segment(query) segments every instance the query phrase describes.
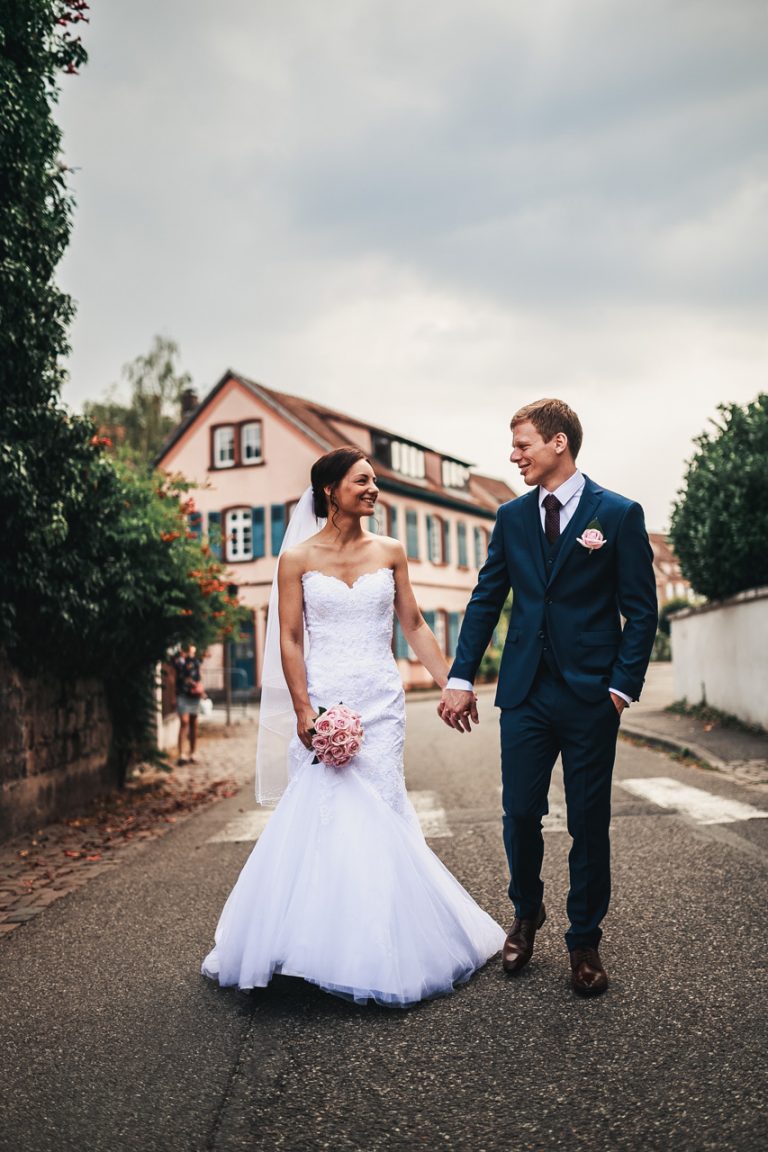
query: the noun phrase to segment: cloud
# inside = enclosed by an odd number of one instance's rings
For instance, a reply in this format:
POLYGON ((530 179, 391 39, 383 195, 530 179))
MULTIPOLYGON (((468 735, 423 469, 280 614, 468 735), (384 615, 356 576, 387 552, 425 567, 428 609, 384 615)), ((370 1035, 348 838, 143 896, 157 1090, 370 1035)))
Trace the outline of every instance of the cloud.
POLYGON ((61 269, 64 286, 79 300, 68 399, 97 396, 160 330, 176 337, 198 385, 212 384, 228 364, 283 390, 300 392, 409 432, 505 475, 509 413, 534 395, 561 393, 584 415, 589 466, 602 482, 645 498, 653 524, 663 523, 696 435, 721 399, 747 400, 765 385, 768 151, 766 144, 768 26, 759 0, 683 0, 679 3, 548 0, 533 6, 498 0, 444 0, 439 4, 296 0, 135 3, 97 8, 87 34, 91 63, 65 89, 61 112, 78 205, 73 243, 61 269))

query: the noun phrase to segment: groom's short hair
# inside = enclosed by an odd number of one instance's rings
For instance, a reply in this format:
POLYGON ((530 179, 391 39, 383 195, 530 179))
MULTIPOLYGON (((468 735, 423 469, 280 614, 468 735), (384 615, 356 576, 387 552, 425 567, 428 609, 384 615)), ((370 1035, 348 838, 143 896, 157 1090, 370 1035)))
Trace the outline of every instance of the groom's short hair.
POLYGON ((562 432, 567 436, 570 452, 575 462, 581 446, 583 437, 583 430, 577 414, 564 402, 557 399, 546 398, 524 405, 512 416, 511 428, 523 422, 530 422, 547 443, 558 433, 562 432))

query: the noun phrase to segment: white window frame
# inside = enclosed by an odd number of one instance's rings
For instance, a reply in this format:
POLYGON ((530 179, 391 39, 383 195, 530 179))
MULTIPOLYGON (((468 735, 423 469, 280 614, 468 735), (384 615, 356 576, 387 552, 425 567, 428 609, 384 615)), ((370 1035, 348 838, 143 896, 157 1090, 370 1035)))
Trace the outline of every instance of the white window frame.
POLYGON ((228 510, 225 516, 226 559, 231 562, 253 560, 253 521, 251 508, 242 507, 228 510))
POLYGON ((240 434, 241 439, 240 448, 240 454, 241 462, 245 467, 263 462, 263 433, 261 421, 251 421, 241 425, 240 434), (247 453, 248 443, 248 433, 255 430, 257 434, 256 438, 258 442, 258 455, 249 458, 247 453))
POLYGON ((434 634, 437 642, 442 653, 446 654, 447 633, 447 629, 445 611, 439 608, 435 613, 435 621, 434 634))
POLYGON ((220 469, 234 467, 236 462, 236 434, 234 425, 223 425, 214 429, 213 446, 214 467, 220 469), (228 441, 224 443, 224 435, 228 436, 228 441))
POLYGON ((439 516, 432 514, 430 526, 430 536, 428 540, 428 556, 431 563, 438 565, 444 563, 444 555, 443 520, 439 516))

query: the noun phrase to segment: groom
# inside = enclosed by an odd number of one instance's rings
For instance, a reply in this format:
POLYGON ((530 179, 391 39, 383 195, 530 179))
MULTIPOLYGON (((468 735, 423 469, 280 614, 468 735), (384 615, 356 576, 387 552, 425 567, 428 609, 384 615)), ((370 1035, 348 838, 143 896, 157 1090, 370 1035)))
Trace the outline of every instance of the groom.
POLYGON ((511 617, 501 664, 495 703, 501 710, 503 833, 510 874, 509 894, 517 913, 502 952, 503 968, 518 973, 531 959, 536 931, 545 921, 541 872, 543 856, 542 818, 548 811, 547 796, 553 764, 561 753, 570 836, 567 948, 570 955, 572 988, 582 995, 604 992, 609 981, 597 950, 610 896, 610 788, 621 711, 639 697, 657 629, 657 604, 651 550, 640 505, 595 484, 575 467, 583 432, 577 415, 562 401, 547 398, 522 407, 512 419, 513 447, 511 458, 531 492, 500 507, 486 559, 466 611, 449 680, 437 710, 446 724, 462 732, 478 721, 472 682, 511 588, 511 617))

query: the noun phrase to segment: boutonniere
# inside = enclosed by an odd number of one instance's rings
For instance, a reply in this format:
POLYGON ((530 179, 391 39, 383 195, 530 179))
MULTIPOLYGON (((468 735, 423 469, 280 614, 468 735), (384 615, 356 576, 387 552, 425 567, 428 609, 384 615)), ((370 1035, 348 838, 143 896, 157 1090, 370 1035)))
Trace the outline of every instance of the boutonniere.
POLYGON ((602 548, 607 541, 604 536, 599 521, 595 519, 589 524, 580 537, 577 538, 577 542, 591 553, 602 548))

